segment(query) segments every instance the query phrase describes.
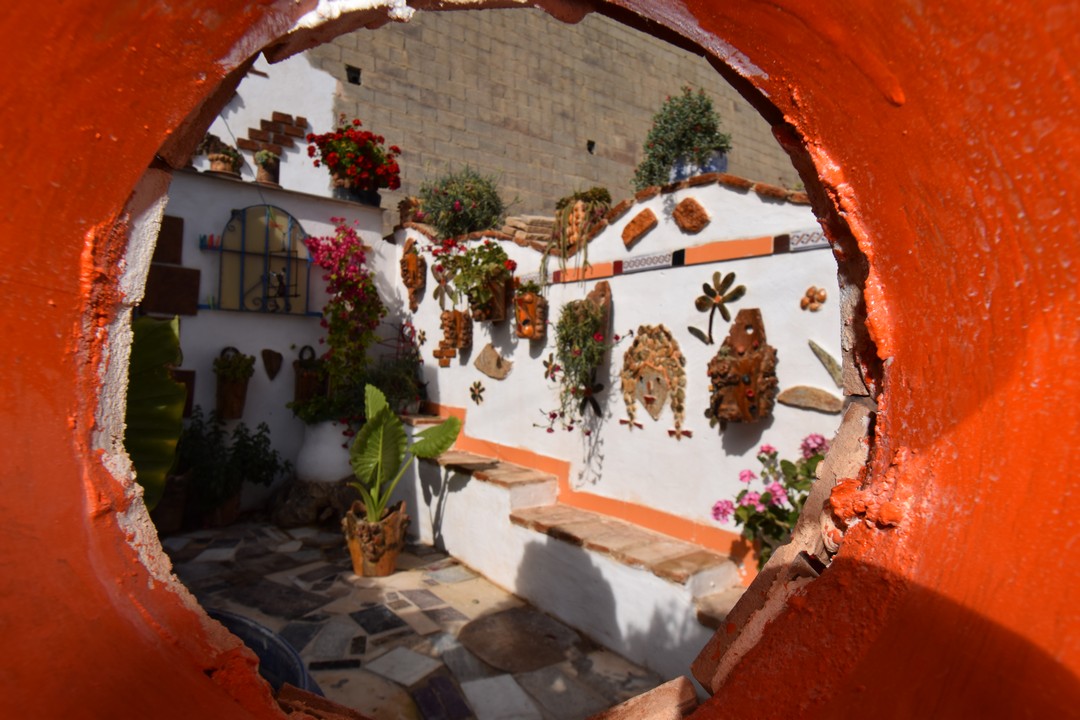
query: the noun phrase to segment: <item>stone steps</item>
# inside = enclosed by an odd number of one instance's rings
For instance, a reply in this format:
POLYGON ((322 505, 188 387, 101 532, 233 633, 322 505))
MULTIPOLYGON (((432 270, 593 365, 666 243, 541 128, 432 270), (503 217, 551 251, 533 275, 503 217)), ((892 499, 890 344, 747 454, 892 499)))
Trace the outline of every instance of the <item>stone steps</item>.
POLYGON ((451 450, 436 459, 437 463, 447 470, 471 475, 473 479, 507 489, 510 494, 510 522, 514 525, 607 557, 627 567, 647 572, 669 582, 686 587, 694 603, 698 621, 707 628, 718 629, 743 591, 736 566, 726 555, 646 529, 625 521, 557 502, 557 477, 530 468, 467 452, 451 450))

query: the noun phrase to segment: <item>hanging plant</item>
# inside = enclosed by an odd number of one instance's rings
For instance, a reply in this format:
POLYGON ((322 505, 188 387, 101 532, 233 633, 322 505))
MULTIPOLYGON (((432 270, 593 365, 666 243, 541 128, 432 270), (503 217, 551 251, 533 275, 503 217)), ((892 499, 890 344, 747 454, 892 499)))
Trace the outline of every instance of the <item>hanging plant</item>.
POLYGON ((556 216, 551 241, 543 253, 541 261, 541 278, 546 280, 548 258, 553 253, 557 255, 560 269, 565 272, 568 258, 581 254, 581 267, 588 268, 588 240, 595 227, 603 220, 611 206, 611 196, 606 188, 599 186, 561 198, 556 205, 556 216))
POLYGON ((714 344, 713 333, 713 323, 715 315, 718 311, 726 322, 731 322, 731 316, 726 304, 738 300, 745 295, 746 289, 744 285, 739 285, 729 290, 735 279, 735 272, 730 272, 721 280, 720 272, 715 272, 712 278, 712 284, 703 283, 703 294, 695 300, 695 306, 699 312, 709 312, 708 335, 695 327, 688 327, 689 332, 704 343, 708 345, 714 344))

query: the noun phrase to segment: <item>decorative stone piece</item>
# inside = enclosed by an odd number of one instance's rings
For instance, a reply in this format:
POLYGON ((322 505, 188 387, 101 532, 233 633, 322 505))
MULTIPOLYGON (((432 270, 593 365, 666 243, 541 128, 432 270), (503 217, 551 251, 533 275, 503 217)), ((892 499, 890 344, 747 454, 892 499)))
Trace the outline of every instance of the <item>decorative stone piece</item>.
POLYGON ((795 386, 786 389, 778 395, 777 401, 785 405, 818 411, 830 414, 839 414, 843 407, 843 400, 823 390, 808 386, 795 386))
POLYGON ((497 380, 504 380, 510 373, 513 366, 513 362, 501 356, 495 348, 489 343, 482 350, 474 362, 474 366, 481 372, 491 378, 497 380))
POLYGON ((637 403, 641 403, 653 420, 658 420, 662 410, 669 398, 675 419, 675 432, 672 436, 680 440, 683 436, 681 430, 685 409, 685 359, 676 341, 668 329, 662 325, 652 326, 641 325, 637 330, 634 342, 625 354, 621 376, 621 386, 630 421, 627 426, 635 427, 635 413, 637 403))
POLYGON ((519 293, 515 297, 516 335, 520 338, 539 341, 545 339, 548 317, 548 302, 542 295, 532 292, 519 293))
POLYGON ((275 379, 281 368, 283 361, 283 354, 269 349, 262 349, 261 354, 264 368, 270 380, 275 379))
POLYGON ((651 209, 646 208, 637 214, 624 228, 622 234, 622 239, 626 248, 629 249, 653 229, 658 225, 658 219, 655 214, 651 209))
POLYGON ((706 210, 695 198, 685 198, 676 207, 673 213, 673 218, 680 229, 688 234, 696 234, 709 224, 710 219, 706 210))
POLYGON ((420 255, 415 239, 411 238, 406 242, 400 262, 401 276, 404 284, 408 291, 409 307, 411 312, 416 312, 425 287, 427 266, 426 259, 420 255))
POLYGON ((838 388, 843 388, 843 374, 841 366, 835 358, 812 340, 807 341, 811 349, 816 356, 825 368, 838 388))
POLYGON ((706 414, 711 423, 720 423, 722 429, 728 422, 754 422, 771 416, 777 393, 776 365, 777 357, 775 348, 768 346, 760 309, 741 309, 733 322, 727 337, 708 366, 711 398, 706 414))
POLYGON ((827 293, 825 289, 814 286, 810 286, 804 295, 800 300, 800 308, 804 310, 809 310, 816 313, 827 298, 827 293))
POLYGON ((606 281, 599 281, 586 297, 584 302, 589 302, 599 306, 603 313, 603 317, 600 327, 600 331, 606 336, 610 328, 610 324, 612 304, 612 295, 609 283, 606 281))

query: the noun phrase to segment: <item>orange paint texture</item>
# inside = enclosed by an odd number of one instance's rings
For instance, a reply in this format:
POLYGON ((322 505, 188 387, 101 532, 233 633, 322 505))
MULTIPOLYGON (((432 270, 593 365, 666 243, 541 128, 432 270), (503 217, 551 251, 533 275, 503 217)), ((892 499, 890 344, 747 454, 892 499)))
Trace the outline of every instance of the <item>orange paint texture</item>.
MULTIPOLYGON (((883 364, 872 463, 861 487, 865 493, 888 481, 905 496, 882 498, 876 517, 897 527, 850 526, 831 568, 800 592, 800 607, 781 611, 696 717, 844 717, 868 712, 888 717, 1064 717, 1080 708, 1077 551, 1080 384, 1076 292, 1080 139, 1072 112, 1080 103, 1073 73, 1080 6, 1040 0, 1024 3, 878 1, 734 3, 621 0, 601 6, 632 24, 640 16, 713 48, 715 63, 771 123, 802 173, 808 194, 846 269, 865 259, 866 321, 883 364), (909 460, 893 464, 899 448, 909 448, 909 460)), ((18 0, 0 16, 8 57, 0 115, 16 132, 0 154, 5 303, 0 418, 17 436, 5 446, 4 493, 0 493, 0 614, 9 619, 4 640, 5 711, 15 717, 281 717, 252 670, 227 661, 236 642, 204 622, 180 595, 150 577, 122 531, 116 483, 92 450, 100 326, 92 318, 111 318, 115 272, 83 284, 88 229, 110 227, 142 174, 171 134, 197 139, 202 127, 184 123, 232 69, 277 37, 315 2, 102 3, 84 0, 55 5, 18 0)), ((108 258, 119 238, 102 245, 108 258)))

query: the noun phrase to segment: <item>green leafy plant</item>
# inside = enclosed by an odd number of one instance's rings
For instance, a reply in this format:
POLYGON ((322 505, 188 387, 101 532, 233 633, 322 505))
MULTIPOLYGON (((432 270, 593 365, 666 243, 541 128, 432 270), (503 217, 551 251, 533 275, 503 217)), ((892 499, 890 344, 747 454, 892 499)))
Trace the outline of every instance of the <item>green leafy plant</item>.
POLYGON ((207 157, 212 162, 217 161, 230 165, 235 173, 243 164, 243 157, 237 149, 221 140, 218 136, 207 133, 199 145, 196 152, 207 157))
POLYGON ((280 155, 270 150, 264 149, 256 152, 254 156, 254 160, 255 164, 261 167, 273 166, 280 162, 280 155))
POLYGON ((454 444, 462 425, 458 418, 452 417, 417 434, 416 440, 410 443, 402 422, 390 407, 383 392, 369 384, 365 389, 365 410, 368 420, 357 435, 350 449, 351 465, 357 480, 349 484, 358 490, 362 498, 368 523, 377 523, 382 519, 391 496, 398 483, 415 458, 434 458, 446 451, 454 444))
POLYGON ((213 411, 207 418, 197 405, 181 436, 177 448, 177 468, 179 472, 191 472, 192 484, 198 504, 205 511, 219 507, 240 490, 244 482, 268 485, 281 476, 291 472, 291 464, 272 448, 269 427, 261 422, 254 433, 242 422, 236 425, 230 437, 226 431, 223 421, 213 411))
POLYGON ((213 369, 218 378, 222 380, 240 381, 249 379, 254 373, 255 357, 244 354, 232 347, 224 349, 220 355, 213 360, 213 369))
POLYGON ((715 152, 725 152, 731 149, 730 135, 720 132, 720 120, 709 97, 700 88, 696 93, 688 86, 684 86, 680 95, 669 96, 653 118, 653 124, 647 136, 644 148, 644 157, 636 169, 633 182, 637 190, 669 182, 671 170, 680 158, 685 158, 700 166, 715 152))
POLYGON ((600 406, 595 396, 604 390, 603 384, 596 381, 596 372, 610 349, 622 339, 618 334, 609 339, 604 332, 605 313, 601 305, 585 300, 569 302, 563 306, 555 330, 555 353, 556 363, 552 365, 545 364, 546 369, 545 376, 556 380, 560 386, 559 396, 560 404, 559 410, 548 413, 550 429, 556 419, 561 421, 565 429, 570 430, 584 419, 585 412, 590 408, 597 417, 601 414, 600 406))
POLYGON ((433 226, 441 239, 457 237, 471 232, 486 230, 499 226, 503 218, 505 206, 498 193, 495 179, 481 174, 467 166, 460 171, 451 172, 430 182, 422 183, 420 191, 421 210, 415 214, 416 220, 433 226))
POLYGON ((453 274, 453 284, 457 292, 465 295, 473 308, 485 306, 493 300, 495 290, 511 278, 517 266, 515 261, 509 259, 507 254, 500 244, 489 239, 466 247, 465 252, 450 256, 447 263, 453 274))
POLYGON ((689 332, 706 344, 714 344, 713 333, 713 321, 717 310, 726 322, 731 322, 731 316, 726 304, 737 300, 743 297, 746 291, 745 285, 741 285, 731 288, 735 278, 735 272, 730 272, 721 279, 720 272, 715 272, 712 277, 712 284, 703 283, 703 294, 696 298, 695 303, 696 309, 701 312, 709 312, 708 335, 695 327, 688 327, 689 332))
POLYGON ((163 495, 167 477, 175 462, 176 448, 183 426, 182 416, 186 394, 185 386, 172 379, 169 370, 181 363, 178 319, 160 320, 144 316, 135 319, 132 324, 133 337, 129 366, 129 378, 125 424, 124 444, 136 471, 136 480, 143 488, 145 505, 152 510, 163 495))
POLYGON ((743 527, 742 536, 758 545, 758 567, 763 567, 775 549, 789 540, 813 484, 817 467, 828 450, 828 441, 819 434, 809 434, 800 444, 801 457, 795 461, 779 459, 777 449, 768 444, 760 446, 757 458, 761 465, 760 476, 749 469, 740 472, 739 480, 747 485, 733 500, 719 500, 712 508, 713 518, 724 523, 733 517, 737 526, 743 527), (762 490, 753 489, 754 481, 760 481, 762 490))
POLYGON ((308 156, 314 158, 313 163, 316 167, 324 166, 334 176, 361 190, 377 190, 383 188, 394 190, 400 188, 400 168, 396 159, 402 151, 396 146, 385 147, 385 137, 360 129, 363 123, 357 118, 348 120, 346 115, 340 114, 338 126, 330 132, 319 134, 310 133, 306 137, 308 144, 308 156))

